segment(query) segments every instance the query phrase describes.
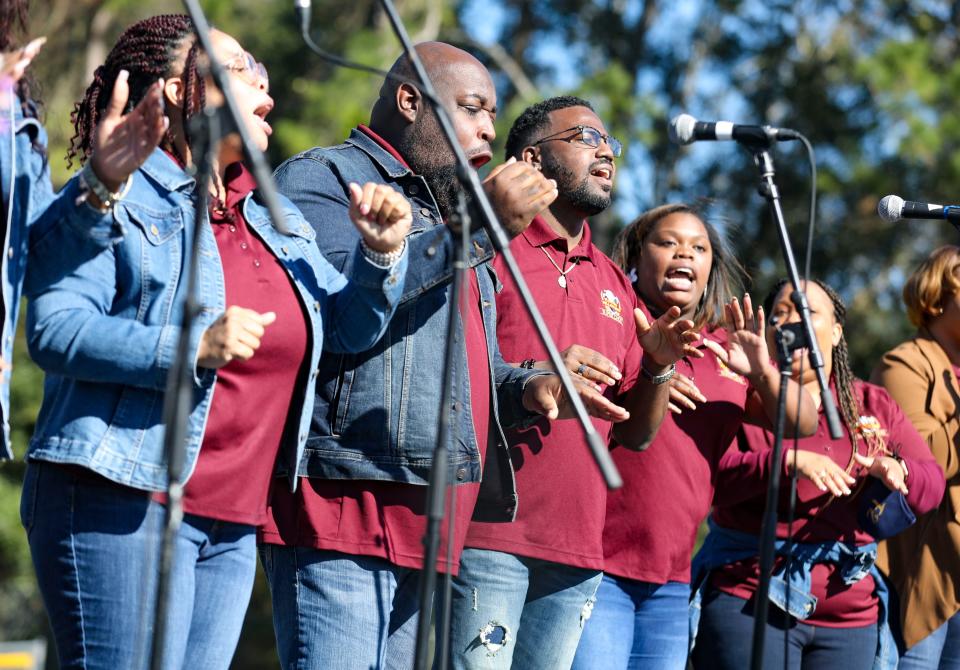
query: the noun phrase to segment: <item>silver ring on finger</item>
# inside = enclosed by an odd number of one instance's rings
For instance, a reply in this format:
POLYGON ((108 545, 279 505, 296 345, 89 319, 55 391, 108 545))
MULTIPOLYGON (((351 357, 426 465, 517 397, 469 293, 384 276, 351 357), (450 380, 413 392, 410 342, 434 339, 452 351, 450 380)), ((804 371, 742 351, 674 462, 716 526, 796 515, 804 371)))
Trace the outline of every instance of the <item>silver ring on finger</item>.
POLYGON ((586 365, 582 363, 577 367, 576 374, 577 374, 583 377, 586 370, 586 365))

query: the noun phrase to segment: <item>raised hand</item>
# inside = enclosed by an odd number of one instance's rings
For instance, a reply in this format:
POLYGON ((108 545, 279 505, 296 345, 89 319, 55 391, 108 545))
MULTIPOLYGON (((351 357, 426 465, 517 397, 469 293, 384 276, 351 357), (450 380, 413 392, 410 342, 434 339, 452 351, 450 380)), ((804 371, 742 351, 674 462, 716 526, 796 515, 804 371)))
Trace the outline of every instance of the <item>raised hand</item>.
POLYGON ((676 371, 670 382, 668 409, 677 414, 681 414, 683 409, 688 409, 695 410, 697 407, 696 402, 704 403, 708 400, 701 392, 692 379, 676 371))
POLYGON ((218 369, 235 360, 245 361, 251 358, 259 347, 266 327, 276 321, 276 315, 273 311, 261 314, 256 311, 232 305, 202 334, 197 355, 197 367, 218 369))
POLYGON ((830 458, 822 454, 801 450, 789 450, 787 454, 787 470, 803 476, 809 480, 823 492, 828 492, 838 497, 851 494, 851 488, 857 480, 830 458))
POLYGON ((483 186, 500 223, 511 238, 523 232, 536 215, 548 207, 558 196, 557 184, 554 180, 545 178, 542 173, 529 164, 511 157, 508 161, 494 168, 483 182, 483 186))
MULTIPOLYGON (((554 374, 533 377, 527 382, 523 396, 523 405, 527 410, 543 415, 552 420, 571 418, 575 416, 570 399, 564 391, 558 376, 554 374)), ((574 385, 590 415, 616 423, 628 419, 630 415, 628 411, 612 402, 599 393, 593 385, 573 378, 574 385)))
POLYGON ((162 79, 152 85, 142 99, 131 112, 124 114, 129 97, 129 72, 121 70, 115 81, 111 97, 96 127, 90 161, 94 173, 109 191, 116 192, 126 179, 143 164, 160 142, 169 124, 169 120, 165 117, 162 95, 163 84, 162 79))
POLYGON ((658 365, 667 366, 686 356, 700 358, 704 356, 703 352, 692 345, 700 339, 698 334, 693 329, 695 324, 688 319, 682 319, 679 307, 673 306, 651 324, 650 324, 642 310, 635 308, 634 315, 638 339, 645 353, 658 365))
POLYGON ((9 79, 15 82, 22 78, 27 68, 33 59, 39 52, 46 41, 46 37, 40 37, 32 40, 25 46, 19 49, 12 51, 0 53, 0 77, 9 79))
POLYGON ((727 341, 725 349, 715 342, 705 340, 704 345, 734 372, 753 380, 767 373, 772 367, 765 337, 765 318, 762 305, 754 312, 750 295, 746 294, 743 300, 743 309, 735 296, 724 308, 725 313, 724 328, 727 333, 727 341))
POLYGON ((408 200, 388 185, 369 182, 362 187, 355 183, 350 183, 350 206, 349 215, 367 245, 376 252, 389 253, 400 249, 412 223, 412 209, 408 200))
POLYGON ((901 462, 890 456, 882 455, 875 457, 855 453, 856 462, 865 468, 870 475, 882 481, 887 488, 893 491, 898 491, 905 495, 909 494, 905 483, 906 473, 901 462))

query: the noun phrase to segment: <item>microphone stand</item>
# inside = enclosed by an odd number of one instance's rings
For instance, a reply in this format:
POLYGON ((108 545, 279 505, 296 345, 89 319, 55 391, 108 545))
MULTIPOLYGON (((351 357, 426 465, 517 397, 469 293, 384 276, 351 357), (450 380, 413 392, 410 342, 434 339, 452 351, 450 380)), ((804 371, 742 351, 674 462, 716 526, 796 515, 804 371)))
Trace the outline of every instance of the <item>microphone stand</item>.
MULTIPOLYGON (((813 329, 809 305, 805 292, 801 290, 801 285, 781 206, 779 191, 774 181, 775 169, 769 150, 769 142, 758 141, 754 143, 745 143, 754 152, 754 160, 760 171, 759 193, 767 200, 777 229, 789 279, 794 288, 790 297, 800 318, 803 335, 807 341, 810 361, 816 375, 821 392, 821 405, 826 416, 831 437, 835 439, 842 437, 839 415, 825 375, 823 358, 813 329)), ((785 416, 785 396, 790 370, 782 368, 780 395, 775 433, 774 451, 761 534, 759 553, 759 580, 755 601, 751 670, 762 670, 763 651, 770 580, 774 557, 779 493, 780 462, 785 416)))
POLYGON ((184 4, 193 24, 198 42, 209 60, 209 73, 224 97, 224 108, 206 108, 190 121, 191 137, 195 138, 193 154, 196 202, 193 233, 191 239, 191 257, 186 276, 186 294, 177 349, 169 374, 163 409, 163 422, 166 427, 164 442, 168 472, 167 499, 154 610, 154 626, 150 644, 150 670, 161 670, 164 666, 164 645, 170 601, 170 577, 175 561, 176 537, 182 524, 183 470, 185 459, 186 426, 193 402, 193 361, 189 361, 190 337, 194 323, 201 310, 196 296, 201 231, 207 220, 207 204, 215 150, 220 139, 226 134, 239 133, 245 158, 254 176, 262 200, 275 227, 283 233, 290 233, 284 218, 269 167, 240 118, 239 108, 232 93, 226 71, 216 58, 210 36, 210 27, 197 0, 184 0, 184 4))
MULTIPOLYGON (((496 251, 501 255, 562 384, 564 390, 584 431, 587 443, 609 489, 622 487, 622 480, 604 443, 595 429, 567 371, 515 260, 509 249, 509 241, 502 229, 475 171, 470 165, 460 145, 446 109, 441 105, 434 105, 433 110, 457 164, 457 175, 463 187, 478 210, 496 251)), ((414 668, 426 670, 428 662, 429 630, 436 579, 436 565, 440 523, 443 517, 443 499, 447 481, 447 443, 438 439, 428 489, 428 507, 427 534, 424 541, 426 551, 420 591, 420 605, 414 668)), ((431 101, 437 100, 436 92, 391 0, 380 1, 424 91, 424 97, 431 101)), ((444 608, 443 619, 436 631, 441 656, 437 660, 438 667, 445 668, 447 642, 449 608, 444 608)), ((445 436, 448 431, 450 396, 445 394, 442 398, 440 427, 445 436)), ((452 338, 448 338, 445 377, 452 375, 453 353, 452 338)), ((464 261, 454 261, 455 290, 461 285, 455 276, 466 268, 464 261)), ((457 313, 458 295, 454 293, 451 308, 451 322, 457 313)), ((452 381, 446 378, 443 383, 444 394, 452 393, 452 381)), ((467 232, 453 231, 466 237, 456 246, 464 248, 467 232)), ((448 579, 444 588, 450 588, 448 579)), ((443 602, 449 601, 445 594, 443 602)))

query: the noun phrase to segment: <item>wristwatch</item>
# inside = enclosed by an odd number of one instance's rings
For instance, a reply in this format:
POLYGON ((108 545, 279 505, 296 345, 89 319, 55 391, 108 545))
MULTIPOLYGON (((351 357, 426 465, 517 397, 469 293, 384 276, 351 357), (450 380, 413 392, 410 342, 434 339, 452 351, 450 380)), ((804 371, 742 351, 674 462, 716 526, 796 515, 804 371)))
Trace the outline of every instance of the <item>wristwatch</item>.
POLYGON ((672 363, 667 371, 661 374, 655 375, 648 370, 641 361, 641 372, 644 377, 654 385, 660 385, 669 381, 674 375, 676 371, 676 367, 675 363, 672 363))

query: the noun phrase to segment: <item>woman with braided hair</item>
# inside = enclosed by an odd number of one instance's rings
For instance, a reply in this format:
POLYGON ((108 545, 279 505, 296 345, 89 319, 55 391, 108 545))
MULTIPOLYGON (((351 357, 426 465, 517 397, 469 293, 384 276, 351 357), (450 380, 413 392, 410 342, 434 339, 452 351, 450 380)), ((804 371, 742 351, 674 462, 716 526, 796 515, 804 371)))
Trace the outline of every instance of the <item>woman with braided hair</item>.
MULTIPOLYGON (((755 318, 750 296, 737 300, 745 274, 722 233, 692 205, 672 202, 646 211, 619 235, 613 257, 635 279, 634 287, 644 306, 657 316, 675 306, 696 325, 702 357, 687 356, 677 362, 670 390, 670 408, 649 448, 639 453, 614 444, 610 452, 624 479, 624 486, 608 496, 603 534, 604 574, 590 620, 585 624, 573 668, 685 670, 689 648, 688 613, 690 594, 690 558, 701 522, 709 514, 716 468, 743 422, 771 425, 779 388, 779 372, 771 365, 762 333, 763 311, 755 318)), ((811 435, 816 425, 816 410, 810 397, 802 394, 804 404, 798 413, 795 399, 787 417, 788 429, 811 435)), ((791 392, 795 398, 800 386, 790 381, 791 392)))
MULTIPOLYGON (((773 466, 798 475, 795 517, 789 520, 789 486, 781 496, 777 529, 777 557, 771 589, 763 667, 849 670, 896 667, 896 659, 887 625, 887 588, 874 565, 877 538, 908 526, 911 518, 937 507, 946 486, 942 471, 909 421, 884 389, 858 380, 850 369, 844 331, 846 309, 839 295, 823 282, 811 281, 805 287, 811 309, 813 329, 824 358, 824 369, 840 410, 844 435, 838 440, 831 439, 822 413, 816 435, 798 440, 796 452, 786 439, 782 463, 772 463, 772 433, 746 425, 720 463, 710 533, 694 561, 694 571, 702 585, 701 618, 693 656, 694 668, 740 669, 750 665, 754 599, 758 580, 757 542, 764 510, 767 476, 773 466), (785 546, 790 546, 790 572, 784 577, 785 546)), ((780 325, 800 320, 790 298, 793 286, 782 280, 767 297, 768 312, 780 325)), ((806 359, 806 348, 793 358, 793 374, 820 405, 820 392, 816 378, 806 359)))
MULTIPOLYGON (((50 180, 46 148, 46 134, 40 121, 40 104, 35 96, 36 84, 28 67, 46 40, 39 38, 22 45, 18 37, 27 35, 29 0, 6 0, 0 4, 0 187, 3 215, 0 231, 2 267, 0 274, 0 392, 0 460, 12 458, 9 439, 10 393, 8 370, 10 366, 22 290, 26 281, 28 291, 37 290, 67 269, 68 260, 62 251, 87 243, 90 218, 95 215, 90 206, 76 203, 77 193, 68 190, 55 197, 50 180)), ((136 110, 128 106, 126 81, 121 79, 104 94, 111 102, 96 134, 91 137, 91 169, 103 182, 119 184, 145 160, 163 134, 165 125, 159 87, 154 81, 150 95, 142 95, 136 110)))
MULTIPOLYGON (((161 648, 165 668, 228 668, 238 638, 255 575, 255 527, 265 516, 268 490, 276 462, 295 484, 315 395, 312 389, 322 348, 353 354, 372 347, 383 333, 401 293, 406 266, 405 235, 412 219, 409 202, 388 187, 351 185, 351 217, 361 234, 350 278, 341 275, 318 251, 313 230, 290 202, 281 198, 284 220, 275 228, 258 198, 238 144, 230 138, 217 145, 212 183, 197 185, 188 171, 195 161, 189 120, 221 95, 205 73, 207 63, 187 16, 167 15, 145 19, 123 32, 76 108, 70 157, 83 163, 80 188, 99 196, 100 211, 91 236, 113 242, 105 251, 81 257, 77 268, 31 298, 27 336, 33 357, 47 373, 43 403, 30 447, 21 510, 41 591, 54 633, 61 667, 142 668, 153 628, 149 618, 155 593, 157 544, 164 514, 167 466, 163 446, 163 397, 180 330, 186 287, 182 277, 191 260, 197 188, 210 188, 211 203, 200 231, 197 298, 202 308, 190 336, 189 361, 193 362, 193 403, 186 418, 184 520, 175 542, 170 611, 161 648), (127 72, 132 102, 146 94, 160 77, 170 126, 160 145, 123 186, 104 184, 88 169, 90 152, 105 117, 108 90, 127 72)), ((229 35, 211 32, 215 55, 225 66, 244 124, 262 151, 272 130, 265 118, 272 108, 266 70, 229 35)))

